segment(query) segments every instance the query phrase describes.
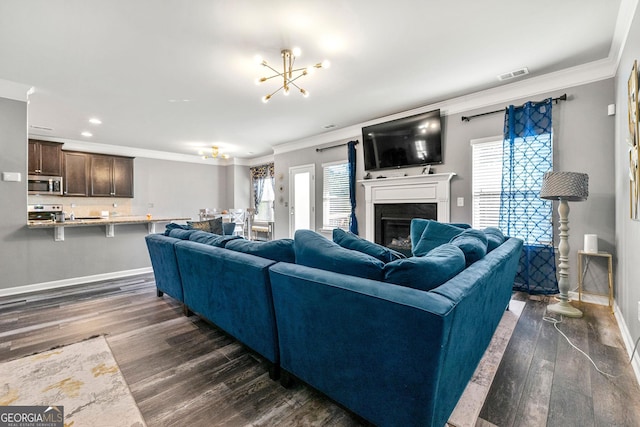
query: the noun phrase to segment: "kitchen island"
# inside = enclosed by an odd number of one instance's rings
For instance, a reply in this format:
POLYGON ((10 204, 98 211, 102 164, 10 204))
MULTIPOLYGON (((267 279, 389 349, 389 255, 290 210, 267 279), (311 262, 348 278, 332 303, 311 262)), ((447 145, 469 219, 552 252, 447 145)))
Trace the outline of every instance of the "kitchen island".
POLYGON ((161 217, 139 216, 111 216, 109 217, 80 217, 73 220, 67 220, 60 222, 49 220, 31 220, 27 222, 27 228, 50 228, 54 230, 54 241, 64 241, 64 228, 69 227, 105 226, 105 237, 115 237, 115 225, 132 224, 147 224, 149 234, 155 233, 156 223, 168 223, 174 221, 182 221, 191 220, 191 217, 161 217))

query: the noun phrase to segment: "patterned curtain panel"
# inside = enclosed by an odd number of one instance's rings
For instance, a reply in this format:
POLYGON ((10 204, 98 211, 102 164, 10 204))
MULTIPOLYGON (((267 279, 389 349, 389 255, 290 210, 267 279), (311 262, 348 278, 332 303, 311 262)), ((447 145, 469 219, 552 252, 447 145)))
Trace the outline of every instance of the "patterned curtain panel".
POLYGON ((522 239, 524 243, 520 264, 513 289, 534 294, 558 294, 552 223, 552 203, 539 197, 544 172, 552 170, 552 102, 550 98, 540 103, 527 102, 521 107, 509 106, 506 111, 504 127, 502 188, 499 224, 504 234, 522 239))
POLYGON ((358 229, 358 224, 355 212, 356 206, 356 184, 355 180, 356 176, 356 151, 355 146, 357 143, 357 141, 349 141, 348 145, 349 183, 349 187, 351 210, 350 218, 349 231, 357 236, 359 234, 358 229))
POLYGON ((265 180, 267 178, 271 179, 273 185, 274 179, 274 163, 270 163, 268 164, 262 165, 250 168, 250 173, 253 186, 254 194, 254 200, 255 214, 258 214, 259 206, 262 199, 263 192, 265 180))

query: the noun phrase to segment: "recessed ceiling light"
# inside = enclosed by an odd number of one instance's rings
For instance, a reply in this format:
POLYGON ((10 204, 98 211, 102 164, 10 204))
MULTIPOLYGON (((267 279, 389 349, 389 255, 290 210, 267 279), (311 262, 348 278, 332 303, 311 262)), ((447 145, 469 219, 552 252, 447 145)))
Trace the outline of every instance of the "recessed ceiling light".
POLYGON ((90 118, 89 121, 92 125, 93 124, 97 125, 102 124, 102 121, 100 119, 96 118, 90 118))
POLYGON ((81 133, 82 136, 87 137, 91 137, 94 135, 91 132, 85 131, 81 133))

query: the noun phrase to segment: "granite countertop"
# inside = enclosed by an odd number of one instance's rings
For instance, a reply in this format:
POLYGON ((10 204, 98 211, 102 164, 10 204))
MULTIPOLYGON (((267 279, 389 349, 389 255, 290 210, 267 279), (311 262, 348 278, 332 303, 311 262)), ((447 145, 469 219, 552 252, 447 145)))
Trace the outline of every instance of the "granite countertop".
POLYGON ((155 217, 147 218, 147 216, 114 216, 106 218, 90 217, 89 218, 83 217, 73 220, 68 219, 63 222, 57 222, 49 220, 45 221, 27 221, 27 227, 32 228, 72 227, 81 226, 93 226, 117 224, 155 223, 160 222, 182 221, 191 220, 191 217, 155 217))

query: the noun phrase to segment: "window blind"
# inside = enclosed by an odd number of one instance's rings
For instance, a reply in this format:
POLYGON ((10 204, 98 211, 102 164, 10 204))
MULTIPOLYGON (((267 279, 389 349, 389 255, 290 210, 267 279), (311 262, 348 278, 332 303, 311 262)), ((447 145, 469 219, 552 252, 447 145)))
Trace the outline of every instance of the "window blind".
POLYGON ((327 229, 340 228, 348 229, 351 209, 349 194, 349 168, 348 163, 335 163, 323 165, 323 228, 327 229))
POLYGON ((502 139, 482 142, 472 144, 472 223, 474 228, 481 229, 487 227, 498 227, 499 221, 501 191, 502 179, 502 139))

